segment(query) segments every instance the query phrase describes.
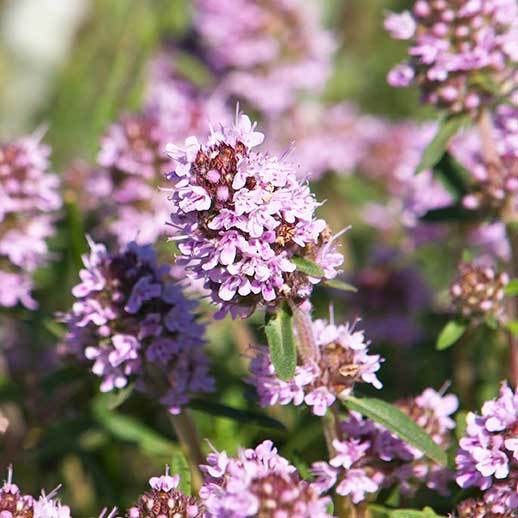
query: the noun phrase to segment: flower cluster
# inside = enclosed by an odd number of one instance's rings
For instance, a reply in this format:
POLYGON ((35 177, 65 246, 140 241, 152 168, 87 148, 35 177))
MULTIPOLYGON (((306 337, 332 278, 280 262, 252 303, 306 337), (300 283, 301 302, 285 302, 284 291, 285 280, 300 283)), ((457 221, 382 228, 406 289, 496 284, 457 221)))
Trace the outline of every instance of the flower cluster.
POLYGON ((518 486, 518 390, 513 391, 507 384, 503 383, 500 389, 499 397, 486 402, 482 407, 481 415, 469 413, 466 420, 467 424, 465 435, 460 441, 456 459, 457 470, 456 477, 457 482, 462 488, 477 487, 484 491, 484 503, 496 514, 503 514, 518 509, 518 494, 516 490, 518 486))
POLYGON ((278 2, 264 2, 260 0, 195 0, 195 27, 201 36, 213 68, 223 74, 222 87, 231 93, 244 98, 262 111, 270 114, 282 111, 292 105, 300 91, 318 91, 323 87, 330 74, 332 54, 334 50, 334 44, 330 34, 322 29, 319 22, 320 15, 318 3, 313 1, 294 0, 278 2))
POLYGON ((9 468, 8 477, 0 489, 0 518, 71 518, 70 510, 67 506, 63 506, 58 499, 55 498, 55 491, 46 496, 42 491, 42 495, 37 499, 22 493, 17 485, 12 482, 12 468, 9 468))
POLYGON ((128 510, 127 515, 128 518, 201 518, 205 516, 203 507, 197 498, 185 495, 178 489, 180 479, 179 475, 170 476, 167 468, 166 474, 159 477, 153 477, 148 481, 152 491, 145 493, 138 499, 137 503, 128 510))
POLYGON ((516 80, 514 65, 518 59, 518 49, 516 42, 518 12, 515 0, 461 0, 454 2, 443 0, 416 0, 412 13, 407 11, 400 14, 390 13, 385 21, 385 27, 395 39, 412 40, 409 52, 409 62, 397 65, 389 72, 388 81, 392 86, 403 87, 415 83, 421 88, 424 101, 453 112, 476 112, 480 107, 491 103, 496 97, 510 93, 516 80))
POLYGON ((497 212, 509 205, 513 208, 518 208, 518 123, 518 108, 510 105, 501 105, 494 114, 493 121, 492 136, 495 148, 492 153, 496 156, 489 158, 484 156, 480 139, 478 132, 473 131, 464 133, 454 140, 451 146, 451 150, 455 157, 470 173, 474 181, 471 191, 463 197, 463 206, 470 210, 483 209, 490 212, 497 212))
POLYGON ((209 454, 206 465, 201 467, 206 476, 204 484, 200 492, 200 496, 207 509, 207 516, 215 518, 240 518, 260 516, 266 518, 286 517, 297 518, 331 518, 326 509, 331 501, 330 497, 322 497, 313 485, 300 479, 294 466, 278 454, 271 441, 265 441, 253 449, 241 450, 236 458, 229 458, 226 452, 216 452, 209 454))
POLYGON ((497 273, 494 268, 490 266, 473 262, 463 262, 459 264, 457 278, 452 285, 450 289, 450 293, 454 307, 461 314, 465 317, 472 318, 481 318, 491 315, 500 320, 504 315, 505 308, 504 303, 504 288, 510 280, 506 272, 497 273))
POLYGON ((360 129, 362 122, 359 111, 352 103, 343 103, 327 106, 314 102, 299 103, 280 119, 273 119, 269 121, 268 132, 273 143, 273 151, 280 154, 293 146, 293 156, 299 167, 299 177, 316 181, 327 173, 334 172, 341 174, 348 174, 353 172, 364 153, 365 149, 364 144, 365 140, 360 129))
POLYGON ((250 369, 252 374, 250 381, 257 388, 261 405, 266 406, 279 404, 284 405, 293 404, 298 406, 304 403, 312 408, 313 414, 323 416, 337 398, 350 394, 355 383, 360 382, 368 383, 379 389, 382 385, 376 375, 382 361, 379 355, 368 355, 369 342, 365 339, 363 331, 355 329, 354 325, 336 325, 323 320, 317 320, 312 323, 312 329, 319 357, 306 359, 297 366, 293 380, 283 381, 276 376, 267 347, 260 348, 251 363, 250 369))
POLYGON ((257 152, 252 149, 263 141, 263 134, 256 131, 247 116, 240 115, 232 127, 212 131, 206 144, 201 145, 195 137, 187 138, 184 147, 169 145, 169 153, 175 162, 175 170, 169 177, 174 184, 171 195, 172 207, 172 225, 177 228, 180 254, 177 263, 185 264, 191 278, 203 280, 213 299, 222 308, 218 316, 229 312, 234 316, 248 314, 261 304, 269 306, 277 304, 280 299, 291 299, 298 303, 306 301, 311 293, 313 284, 320 281, 296 270, 296 265, 291 259, 295 256, 301 256, 320 265, 326 279, 334 278, 343 256, 335 251, 330 233, 324 220, 315 219, 314 213, 318 205, 307 185, 299 182, 292 165, 273 156, 257 152))
POLYGON ((168 277, 168 267, 157 264, 154 250, 149 246, 141 246, 131 243, 118 254, 110 255, 103 245, 90 243, 91 252, 83 258, 85 269, 80 271, 81 282, 73 288, 73 294, 77 299, 71 310, 64 318, 69 328, 65 340, 68 350, 93 363, 92 372, 102 378, 101 388, 103 392, 122 388, 131 380, 136 380, 136 388, 158 398, 174 414, 179 413, 181 406, 187 403, 191 393, 212 391, 213 381, 208 372, 208 362, 203 350, 204 340, 204 326, 197 322, 194 312, 197 302, 186 299, 178 285, 168 277))
POLYGON ((37 304, 31 296, 32 284, 31 274, 48 260, 48 250, 45 240, 54 233, 54 212, 61 207, 61 198, 58 191, 59 187, 58 177, 48 171, 50 148, 42 144, 40 135, 34 134, 10 143, 0 144, 0 306, 12 307, 20 303, 33 310, 37 304))
MULTIPOLYGON (((206 136, 209 122, 229 120, 223 98, 219 95, 206 93, 196 88, 186 80, 179 77, 172 63, 174 57, 164 53, 158 55, 152 63, 144 108, 141 113, 126 115, 109 127, 102 139, 98 162, 104 177, 101 182, 95 179, 95 187, 104 191, 102 195, 110 198, 113 204, 108 230, 117 237, 120 245, 135 240, 143 244, 153 243, 164 230, 169 215, 167 196, 159 190, 165 184, 165 176, 169 169, 169 162, 165 149, 167 142, 182 143, 189 135, 206 136)), ((88 180, 87 187, 92 185, 92 180, 88 180)))
MULTIPOLYGON (((336 494, 349 496, 355 504, 366 499, 368 494, 399 483, 402 493, 411 494, 419 484, 424 483, 428 487, 443 493, 447 492, 446 484, 453 477, 450 472, 426 459, 421 452, 412 447, 381 426, 351 411, 350 416, 340 423, 342 437, 333 441, 333 446, 336 452, 329 462, 314 462, 312 471, 317 477, 316 483, 324 492, 336 485, 336 494)), ((436 443, 446 449, 450 443, 450 433, 455 424, 450 416, 457 409, 458 403, 457 398, 452 395, 443 396, 432 389, 427 389, 419 396, 396 404, 399 408, 410 416, 417 424, 428 432, 436 443)))

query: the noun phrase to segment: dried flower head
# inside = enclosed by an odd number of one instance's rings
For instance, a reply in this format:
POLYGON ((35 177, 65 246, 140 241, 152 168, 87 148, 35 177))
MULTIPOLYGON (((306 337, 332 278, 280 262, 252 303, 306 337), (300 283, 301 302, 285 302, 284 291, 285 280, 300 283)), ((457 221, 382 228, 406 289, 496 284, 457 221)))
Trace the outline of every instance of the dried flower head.
POLYGON ((165 474, 159 477, 153 477, 148 481, 152 491, 147 492, 140 496, 136 504, 127 511, 126 518, 203 518, 205 515, 203 506, 197 498, 185 495, 178 488, 180 480, 179 475, 170 476, 168 467, 167 466, 165 474))
POLYGON ((48 260, 48 250, 45 240, 54 233, 55 212, 61 207, 58 176, 48 172, 50 149, 41 143, 41 135, 34 134, 10 143, 0 144, 0 306, 12 307, 20 303, 33 310, 37 305, 31 296, 32 284, 31 274, 48 260))
POLYGON ((81 282, 73 290, 76 301, 64 320, 68 326, 68 333, 65 339, 67 349, 88 361, 92 362, 92 372, 102 378, 101 392, 124 388, 130 380, 136 380, 136 387, 161 401, 173 413, 179 413, 181 406, 188 402, 191 393, 212 391, 213 380, 208 373, 208 361, 203 351, 204 339, 204 326, 197 322, 195 312, 196 302, 186 299, 178 285, 169 278, 167 266, 157 264, 154 250, 149 246, 141 246, 131 243, 118 254, 109 254, 104 246, 90 242, 91 252, 83 258, 85 269, 80 271, 81 282))
POLYGON ((460 0, 453 2, 445 0, 416 0, 412 13, 406 12, 399 14, 389 13, 384 25, 394 38, 412 41, 409 51, 409 62, 399 64, 389 72, 388 81, 392 86, 401 87, 414 83, 420 87, 424 101, 453 112, 476 112, 482 107, 492 103, 495 98, 510 94, 516 81, 517 73, 514 65, 518 59, 516 36, 518 14, 515 0, 460 0))
POLYGON ((252 361, 250 382, 256 386, 262 406, 267 406, 279 404, 284 405, 290 404, 299 405, 303 403, 311 407, 314 414, 323 416, 336 399, 350 394, 355 384, 363 382, 371 384, 377 388, 383 387, 376 375, 382 360, 379 355, 369 355, 368 350, 370 342, 366 340, 363 331, 355 329, 355 325, 337 325, 321 320, 312 322, 313 332, 318 349, 318 357, 313 359, 300 359, 292 380, 284 381, 278 378, 271 362, 267 347, 260 348, 252 361))
POLYGON ((496 272, 494 268, 490 266, 473 262, 463 262, 459 264, 457 278, 450 289, 450 293, 453 304, 457 311, 465 317, 478 319, 488 316, 492 316, 498 319, 503 318, 505 309, 504 304, 504 289, 509 281, 508 275, 504 272, 500 273, 496 272))
POLYGON ((294 518, 331 518, 326 509, 331 500, 327 497, 321 497, 313 485, 300 479, 294 466, 278 454, 271 441, 265 441, 254 449, 240 450, 236 458, 229 457, 225 452, 208 454, 207 465, 201 467, 206 476, 200 495, 206 507, 208 516, 214 517, 237 518, 253 517, 272 518, 283 516, 294 518))
POLYGON ((221 306, 220 316, 229 312, 234 316, 250 314, 257 305, 274 306, 284 299, 290 299, 298 303, 306 301, 311 293, 313 284, 321 281, 297 271, 292 258, 298 255, 319 264, 326 279, 333 278, 343 259, 334 249, 333 240, 324 220, 315 219, 314 212, 318 205, 307 186, 298 181, 293 167, 283 160, 252 150, 263 141, 263 134, 256 131, 247 116, 241 114, 232 127, 213 130, 206 144, 200 144, 194 136, 187 139, 184 148, 173 145, 168 146, 170 156, 175 160, 175 171, 169 176, 175 187, 171 188, 172 214, 172 225, 177 228, 180 254, 177 262, 185 264, 189 275, 194 279, 202 279, 214 302, 221 306))

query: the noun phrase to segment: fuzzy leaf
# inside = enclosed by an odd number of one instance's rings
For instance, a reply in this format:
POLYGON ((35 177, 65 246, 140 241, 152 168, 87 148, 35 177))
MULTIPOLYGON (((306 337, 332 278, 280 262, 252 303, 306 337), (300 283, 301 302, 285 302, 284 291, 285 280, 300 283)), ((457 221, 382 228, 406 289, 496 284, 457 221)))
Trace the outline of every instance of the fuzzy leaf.
POLYGON ((295 256, 290 259, 296 266, 297 270, 309 276, 319 278, 323 277, 325 274, 324 270, 316 263, 305 258, 299 256, 295 256))
POLYGON ((441 331, 438 337, 436 345, 436 350, 444 350, 448 348, 458 341, 464 333, 468 325, 464 322, 459 320, 450 320, 444 327, 441 331))
POLYGON ((357 288, 352 285, 337 279, 331 279, 325 281, 325 285, 331 288, 349 292, 358 292, 357 288))
POLYGON ((506 296, 512 297, 514 296, 518 296, 518 279, 512 279, 506 286, 504 290, 506 296))
POLYGON ((278 377, 284 380, 288 380, 292 378, 294 374, 297 360, 297 356, 293 331, 293 318, 292 313, 287 304, 283 303, 274 315, 267 316, 265 331, 269 347, 271 360, 278 377))
POLYGON ((420 427, 408 416, 396 407, 384 401, 374 398, 360 398, 349 396, 344 401, 346 407, 350 410, 358 412, 383 426, 406 442, 420 451, 425 455, 439 464, 445 466, 447 462, 446 454, 421 427, 420 427))
POLYGON ((175 451, 172 456, 170 468, 171 473, 174 475, 176 474, 180 476, 179 490, 186 495, 189 496, 191 495, 191 473, 189 465, 184 455, 179 451, 175 451))
POLYGON ((446 151, 449 141, 459 130, 468 119, 466 116, 453 116, 445 119, 441 122, 438 131, 432 140, 425 149, 416 170, 415 174, 418 174, 424 170, 431 169, 438 163, 446 151))

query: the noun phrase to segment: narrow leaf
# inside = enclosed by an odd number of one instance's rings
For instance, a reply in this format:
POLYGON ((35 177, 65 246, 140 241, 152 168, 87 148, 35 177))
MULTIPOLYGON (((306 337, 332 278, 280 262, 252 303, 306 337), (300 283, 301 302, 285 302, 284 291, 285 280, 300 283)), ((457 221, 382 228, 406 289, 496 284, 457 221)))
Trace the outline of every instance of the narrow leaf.
POLYGON ((461 204, 453 205, 430 210, 420 217, 420 220, 429 223, 441 223, 455 221, 470 221, 479 220, 480 216, 477 211, 464 208, 461 204))
POLYGON ((268 318, 265 328, 265 331, 269 346, 271 360, 277 375, 284 380, 288 380, 292 378, 295 372, 296 363, 297 359, 295 343, 293 332, 293 317, 291 311, 285 302, 278 309, 276 313, 268 318))
POLYGON ((191 473, 189 465, 185 457, 179 450, 173 453, 171 461, 170 469, 172 474, 175 475, 175 474, 180 476, 179 490, 187 496, 191 496, 191 473))
POLYGON ((198 399, 192 399, 189 403, 189 407, 195 410, 214 416, 226 418, 239 422, 254 425, 280 430, 285 430, 285 426, 279 421, 261 413, 248 410, 231 407, 214 401, 198 399))
POLYGON ((421 451, 425 455, 439 464, 446 465, 447 459, 445 452, 433 441, 431 437, 408 416, 396 407, 384 401, 374 398, 358 398, 350 396, 343 401, 349 410, 356 411, 380 424, 409 444, 421 451))
POLYGON ((305 258, 299 256, 295 256, 290 259, 296 265, 297 270, 309 276, 319 278, 323 277, 325 274, 324 270, 317 264, 305 258))
POLYGON ((464 333, 468 325, 464 322, 459 320, 452 320, 447 323, 441 331, 438 337, 436 345, 436 350, 444 350, 448 348, 458 341, 464 333))
POLYGON ((352 285, 337 279, 330 279, 332 280, 327 280, 325 281, 325 285, 331 288, 349 292, 357 292, 357 288, 356 287, 352 285))
POLYGON ((392 511, 389 516, 392 518, 441 518, 439 514, 438 516, 431 508, 427 507, 422 511, 415 510, 409 509, 403 509, 392 511))
POLYGON ((419 174, 422 171, 433 168, 437 164, 444 154, 451 138, 458 132, 461 127, 468 119, 464 116, 454 116, 447 118, 441 122, 438 131, 432 140, 428 145, 424 151, 420 162, 417 167, 415 174, 419 174))
POLYGON ((455 198, 457 200, 461 199, 468 191, 467 183, 469 178, 469 172, 450 155, 447 151, 433 168, 433 174, 439 178, 446 188, 455 198))
POLYGON ((506 286, 504 290, 506 296, 512 297, 514 296, 518 296, 518 279, 512 279, 506 286))
POLYGON ((506 325, 507 328, 514 337, 518 337, 518 320, 515 320, 508 322, 506 325))

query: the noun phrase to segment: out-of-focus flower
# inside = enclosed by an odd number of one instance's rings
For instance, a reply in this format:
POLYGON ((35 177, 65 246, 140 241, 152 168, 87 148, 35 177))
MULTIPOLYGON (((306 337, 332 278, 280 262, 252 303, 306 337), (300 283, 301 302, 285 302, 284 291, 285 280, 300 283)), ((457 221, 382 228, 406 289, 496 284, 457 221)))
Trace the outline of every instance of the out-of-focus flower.
POLYGON ((456 460, 457 469, 456 476, 457 483, 463 488, 477 487, 484 491, 483 499, 484 505, 497 515, 514 512, 518 507, 518 494, 516 490, 518 482, 518 390, 513 391, 507 384, 503 382, 498 398, 485 402, 480 415, 469 412, 466 421, 467 425, 464 437, 460 440, 456 460))
POLYGON ((469 209, 482 209, 492 211, 498 211, 508 205, 518 208, 518 123, 518 108, 508 105, 502 105, 495 111, 492 135, 497 156, 489 162, 483 155, 482 151, 483 147, 478 132, 473 131, 465 132, 452 141, 451 150, 458 161, 469 171, 473 178, 474 184, 471 190, 463 199, 463 205, 469 209))
POLYGON ((168 277, 168 266, 157 264, 154 250, 149 246, 141 246, 131 243, 118 254, 110 255, 103 245, 90 243, 91 252, 83 258, 85 269, 80 271, 81 282, 72 290, 77 300, 65 318, 69 330, 65 340, 66 349, 83 359, 92 362, 92 372, 102 378, 101 389, 104 392, 125 387, 130 380, 136 380, 136 387, 152 397, 156 397, 174 414, 179 413, 182 406, 187 403, 192 393, 212 391, 213 381, 208 372, 208 361, 203 351, 204 339, 204 326, 197 322, 195 312, 196 302, 186 299, 178 285, 168 277))
POLYGON ((388 81, 392 86, 403 87, 413 83, 420 87, 424 101, 452 112, 477 112, 481 107, 489 104, 498 96, 504 96, 511 93, 517 77, 515 64, 518 60, 517 29, 518 10, 515 0, 461 0, 457 2, 417 0, 414 5, 412 14, 408 12, 399 14, 389 13, 385 21, 385 27, 395 39, 411 40, 408 63, 399 64, 389 72, 388 81))
MULTIPOLYGON (((332 443, 336 452, 329 462, 316 462, 311 469, 317 478, 316 484, 325 492, 335 485, 337 494, 351 497, 353 503, 359 503, 378 490, 398 484, 404 494, 412 494, 421 483, 441 493, 447 493, 447 484, 452 478, 452 474, 446 469, 432 463, 420 452, 397 437, 380 425, 351 412, 350 416, 340 423, 342 436, 332 443)), ((443 396, 432 389, 426 389, 420 396, 395 404, 430 434, 435 442, 446 449, 451 441, 450 433, 456 424, 450 416, 457 409, 458 403, 457 398, 452 395, 443 396)))
POLYGON ((294 518, 331 518, 326 509, 332 500, 328 497, 321 497, 314 485, 300 479, 295 467, 278 454, 271 441, 265 441, 253 449, 240 450, 236 458, 228 457, 226 452, 215 452, 208 455, 207 465, 200 467, 205 475, 204 484, 200 492, 200 496, 206 508, 208 517, 242 518, 260 516, 266 518, 272 518, 283 516, 294 518))
POLYGON ((12 307, 19 303, 33 310, 37 305, 31 296, 32 284, 31 274, 48 260, 48 249, 45 240, 54 233, 55 212, 61 207, 58 177, 48 171, 50 148, 41 143, 41 135, 35 134, 10 143, 0 144, 0 306, 12 307))
POLYGON ((408 346, 416 343, 421 335, 418 320, 419 313, 424 311, 431 303, 431 292, 423 277, 416 268, 403 264, 396 252, 389 249, 377 249, 373 254, 367 265, 358 271, 351 277, 350 281, 359 291, 353 295, 346 294, 347 305, 354 314, 361 314, 363 326, 369 330, 369 336, 376 342, 390 343, 408 346), (398 304, 393 304, 396 299, 398 304))
POLYGON ((320 26, 321 15, 318 2, 311 0, 292 0, 266 3, 259 0, 195 0, 195 26, 202 38, 213 67, 223 75, 222 86, 233 94, 246 100, 268 114, 277 113, 293 105, 299 92, 306 91, 313 93, 322 89, 330 74, 332 54, 335 46, 329 33, 320 26))
POLYGON ((509 261, 511 252, 509 243, 506 232, 505 224, 500 221, 495 221, 479 225, 469 232, 468 239, 472 246, 480 248, 480 257, 485 261, 493 261, 499 259, 505 262, 509 261))
POLYGON ((203 507, 197 498, 185 495, 178 489, 180 479, 179 475, 170 476, 168 468, 166 468, 166 474, 159 477, 153 477, 148 481, 152 491, 147 492, 140 496, 136 504, 129 509, 127 513, 127 518, 201 518, 206 516, 203 507))
POLYGON ((488 265, 471 262, 463 262, 459 264, 457 278, 452 285, 450 289, 450 293, 454 307, 461 314, 465 317, 478 319, 491 315, 498 319, 503 319, 505 310, 504 303, 504 289, 509 281, 509 276, 504 272, 499 273, 492 267, 488 265))
POLYGON ((342 255, 336 252, 331 235, 324 220, 314 218, 318 204, 307 186, 297 180, 294 167, 280 158, 252 150, 265 138, 262 133, 257 132, 247 116, 239 115, 234 125, 213 130, 205 144, 200 144, 195 137, 187 138, 184 147, 169 145, 169 154, 175 162, 175 170, 169 177, 173 184, 171 191, 172 224, 177 230, 178 246, 180 253, 177 263, 184 264, 191 278, 204 280, 206 288, 210 290, 213 301, 222 307, 218 317, 229 312, 234 316, 250 314, 257 305, 274 306, 285 298, 300 303, 308 299, 314 284, 321 280, 298 272, 291 258, 301 256, 320 265, 324 272, 324 279, 332 279, 343 260, 342 255))
POLYGON ((292 147, 292 158, 299 166, 298 173, 299 177, 313 180, 317 180, 325 174, 331 172, 342 174, 351 173, 356 167, 364 152, 364 139, 357 126, 361 123, 359 110, 352 104, 344 103, 328 106, 314 102, 303 102, 298 104, 280 118, 269 120, 268 133, 273 153, 281 154, 292 147))
POLYGON ((165 175, 170 171, 170 163, 165 150, 167 142, 179 144, 192 134, 202 138, 207 136, 211 122, 223 122, 230 119, 222 96, 216 93, 206 92, 197 88, 186 80, 179 77, 174 68, 174 56, 162 52, 151 63, 143 112, 131 115, 126 115, 109 127, 102 139, 98 160, 101 170, 97 172, 95 181, 86 181, 85 188, 103 189, 103 199, 110 199, 108 214, 104 215, 110 233, 114 234, 121 245, 134 240, 142 244, 151 244, 169 228, 165 224, 169 216, 167 195, 159 190, 166 185, 165 175))
POLYGON ((364 332, 348 324, 338 325, 321 320, 317 320, 312 323, 313 332, 318 350, 318 357, 313 361, 309 359, 297 366, 293 380, 283 381, 276 376, 267 347, 260 347, 250 366, 252 374, 250 381, 257 388, 261 405, 266 406, 279 404, 284 405, 290 404, 297 405, 304 403, 312 408, 314 414, 323 416, 336 399, 350 394, 355 383, 368 383, 379 389, 383 386, 376 376, 382 360, 379 355, 368 355, 369 342, 365 339, 364 332))

